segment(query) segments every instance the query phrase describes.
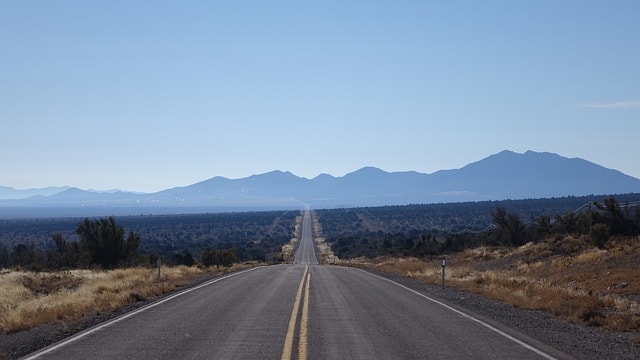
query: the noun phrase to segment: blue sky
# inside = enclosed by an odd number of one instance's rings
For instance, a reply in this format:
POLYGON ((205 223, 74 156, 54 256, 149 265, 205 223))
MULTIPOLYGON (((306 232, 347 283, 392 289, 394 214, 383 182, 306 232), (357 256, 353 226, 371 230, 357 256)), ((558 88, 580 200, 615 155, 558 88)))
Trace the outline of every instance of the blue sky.
POLYGON ((391 171, 413 170, 429 173, 440 169, 457 168, 505 149, 547 151, 570 157, 580 157, 640 178, 640 45, 640 1, 401 1, 61 1, 4 1, 0 3, 0 169, 0 185, 22 188, 67 185, 84 188, 150 191, 186 185, 218 175, 237 178, 279 169, 310 178, 324 172, 338 177, 367 165, 391 171))

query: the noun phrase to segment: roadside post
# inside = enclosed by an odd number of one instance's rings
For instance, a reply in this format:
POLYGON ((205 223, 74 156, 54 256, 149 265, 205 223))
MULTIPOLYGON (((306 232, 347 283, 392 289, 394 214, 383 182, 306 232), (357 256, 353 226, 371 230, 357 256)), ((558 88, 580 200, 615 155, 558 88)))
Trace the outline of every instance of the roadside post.
POLYGON ((442 261, 442 281, 441 286, 443 290, 445 287, 445 274, 446 260, 443 256, 442 261))
POLYGON ((161 280, 161 260, 159 257, 157 260, 157 282, 160 282, 161 280))

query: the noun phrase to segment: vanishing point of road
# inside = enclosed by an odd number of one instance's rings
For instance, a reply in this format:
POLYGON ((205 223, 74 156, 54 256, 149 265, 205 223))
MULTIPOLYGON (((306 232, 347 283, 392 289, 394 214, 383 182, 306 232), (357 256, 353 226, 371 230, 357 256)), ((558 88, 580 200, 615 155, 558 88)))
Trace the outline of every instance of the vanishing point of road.
POLYGON ((455 308, 431 298, 428 293, 420 292, 373 274, 354 268, 317 264, 310 211, 306 211, 303 217, 302 234, 293 264, 260 267, 218 278, 151 304, 98 326, 30 355, 29 359, 300 359, 562 359, 570 357, 550 347, 532 340, 512 329, 498 328, 455 308))

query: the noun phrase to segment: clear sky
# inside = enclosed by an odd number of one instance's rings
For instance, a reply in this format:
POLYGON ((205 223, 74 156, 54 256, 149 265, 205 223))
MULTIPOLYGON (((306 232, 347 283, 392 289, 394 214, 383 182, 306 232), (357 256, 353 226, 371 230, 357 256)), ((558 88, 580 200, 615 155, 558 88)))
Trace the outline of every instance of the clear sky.
POLYGON ((426 173, 460 167, 505 149, 545 151, 586 159, 640 178, 640 1, 510 1, 118 1, 23 1, 0 1, 0 185, 21 188, 69 185, 83 188, 152 191, 194 183, 215 176, 238 178, 279 169, 310 178, 326 172, 338 177, 367 165, 390 171, 414 170, 426 173))

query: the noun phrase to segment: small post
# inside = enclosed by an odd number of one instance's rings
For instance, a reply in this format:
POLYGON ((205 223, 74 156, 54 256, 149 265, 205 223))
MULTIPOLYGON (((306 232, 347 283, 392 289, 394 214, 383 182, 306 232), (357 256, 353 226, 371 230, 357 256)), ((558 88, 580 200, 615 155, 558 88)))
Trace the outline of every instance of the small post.
POLYGON ((160 282, 161 280, 161 260, 159 257, 157 260, 157 282, 160 282))
POLYGON ((442 284, 441 286, 443 290, 445 287, 445 274, 446 260, 443 256, 442 261, 442 284))

